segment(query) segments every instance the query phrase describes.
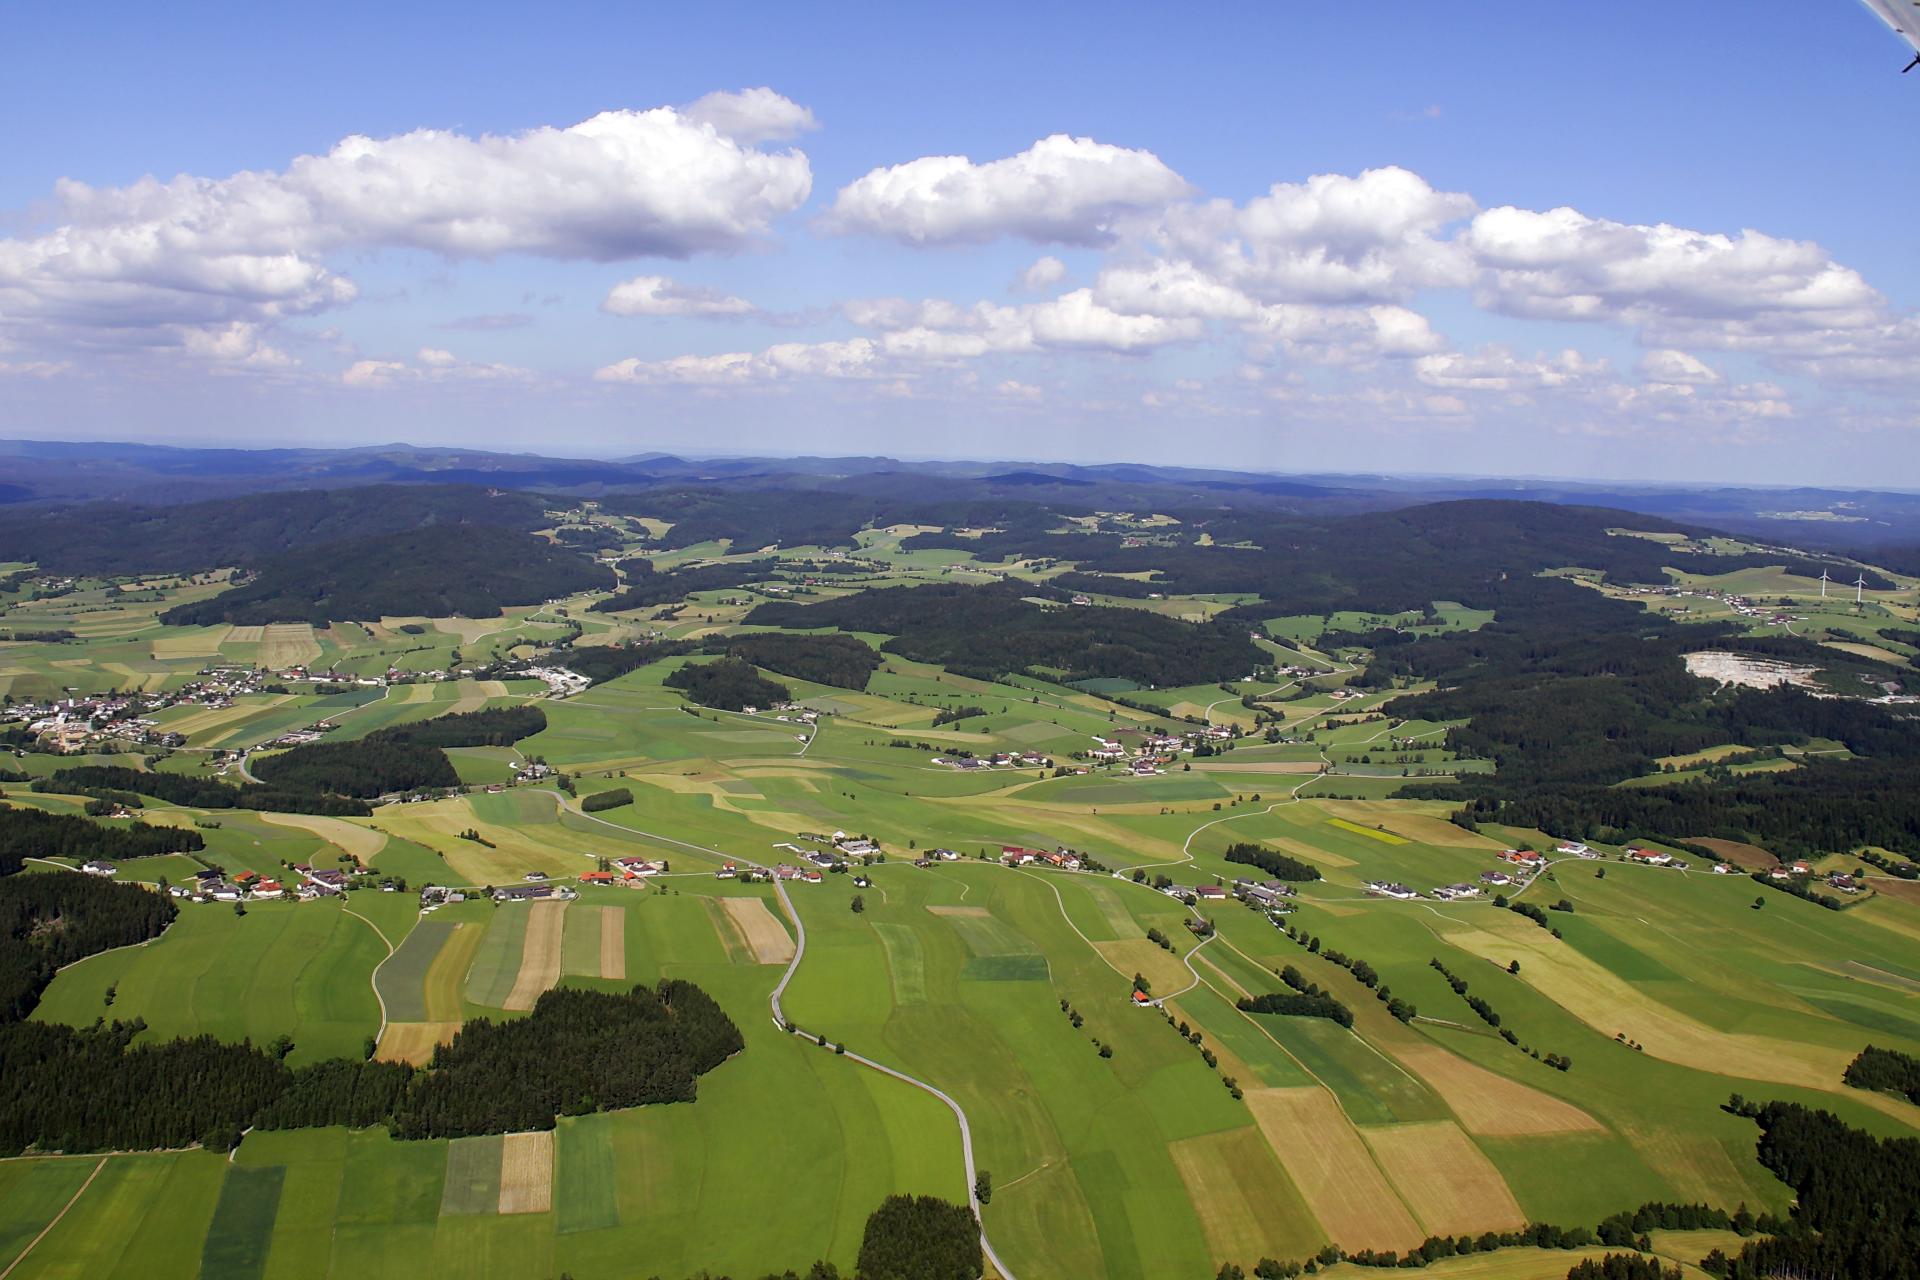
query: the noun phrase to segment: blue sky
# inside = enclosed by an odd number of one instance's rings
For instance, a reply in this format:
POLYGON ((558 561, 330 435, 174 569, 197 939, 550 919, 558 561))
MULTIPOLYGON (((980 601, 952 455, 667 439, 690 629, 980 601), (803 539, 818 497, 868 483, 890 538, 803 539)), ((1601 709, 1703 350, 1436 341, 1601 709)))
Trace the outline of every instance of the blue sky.
POLYGON ((296 13, 205 4, 87 16, 43 6, 13 15, 0 96, 8 140, 0 197, 0 434, 248 443, 432 442, 614 456, 656 449, 1201 462, 1290 470, 1347 469, 1912 485, 1920 472, 1920 263, 1910 222, 1920 183, 1910 152, 1920 93, 1896 38, 1850 0, 1772 0, 1739 5, 1246 5, 1173 13, 1162 6, 977 6, 964 15, 881 5, 648 7, 339 6, 296 13))

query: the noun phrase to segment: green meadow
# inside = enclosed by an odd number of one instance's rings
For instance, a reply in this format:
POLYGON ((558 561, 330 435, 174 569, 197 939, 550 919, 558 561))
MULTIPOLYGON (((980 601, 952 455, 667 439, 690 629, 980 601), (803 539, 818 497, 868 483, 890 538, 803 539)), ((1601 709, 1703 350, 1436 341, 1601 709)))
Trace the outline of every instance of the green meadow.
MULTIPOLYGON (((1335 699, 1346 664, 1316 650, 1266 645, 1275 660, 1332 672, 1303 680, 1144 690, 1127 681, 976 680, 888 654, 863 691, 780 677, 819 724, 692 707, 663 680, 687 659, 666 660, 542 707, 547 729, 513 745, 452 751, 465 792, 341 823, 151 804, 147 818, 201 829, 205 850, 123 863, 121 880, 178 882, 203 865, 279 876, 287 863, 364 859, 377 873, 477 890, 539 872, 565 882, 627 853, 668 860, 669 872, 636 889, 582 886, 563 916, 557 971, 540 976, 530 909, 477 899, 423 914, 414 895, 364 888, 327 902, 188 905, 160 939, 88 958, 57 975, 33 1016, 76 1026, 141 1017, 147 1038, 291 1039, 293 1064, 362 1053, 396 1029, 519 1016, 529 980, 613 991, 670 977, 698 982, 740 1026, 747 1048, 700 1080, 698 1101, 559 1119, 546 1210, 503 1214, 503 1139, 398 1142, 379 1129, 249 1132, 231 1160, 203 1151, 0 1161, 0 1271, 38 1276, 377 1277, 762 1274, 829 1258, 850 1273, 867 1214, 890 1192, 966 1197, 959 1129, 943 1102, 834 1050, 865 1056, 947 1092, 964 1110, 993 1191, 983 1225, 1019 1276, 1202 1277, 1267 1256, 1302 1260, 1326 1244, 1386 1248, 1538 1220, 1577 1226, 1654 1199, 1784 1212, 1792 1194, 1754 1159, 1754 1126, 1720 1110, 1730 1093, 1805 1101, 1882 1135, 1920 1133, 1920 1107, 1844 1086, 1839 1073, 1868 1042, 1920 1054, 1920 897, 1889 891, 1837 912, 1696 865, 1686 872, 1603 861, 1558 861, 1517 897, 1544 909, 1560 935, 1490 901, 1386 900, 1368 883, 1473 884, 1524 831, 1470 833, 1446 820, 1452 805, 1392 799, 1407 775, 1484 769, 1445 750, 1446 724, 1392 719, 1394 689, 1335 699), (1122 729, 1254 722, 1250 694, 1288 742, 1253 737, 1148 778, 1028 767, 958 770, 933 758, 1035 750, 1062 764, 1122 729), (1256 873, 1223 855, 1248 842, 1315 867, 1283 923, 1230 899, 1187 908, 1151 883, 1211 886, 1256 873), (787 846, 839 830, 876 839, 883 860, 788 893, 713 876, 721 862, 793 862, 787 846), (1355 1025, 1242 1012, 1240 999, 1283 990, 1287 965, 1349 1006, 1355 1025), (787 965, 759 961, 749 926, 762 909, 780 931, 807 936, 775 1024, 768 1001, 787 965), (1006 844, 1079 850, 1107 872, 1000 866, 1006 844), (1416 1014, 1401 1022, 1326 951, 1363 959, 1416 1014), (1502 1040, 1430 964, 1465 979, 1519 1042, 1502 1040), (509 784, 516 765, 537 755, 573 783, 509 784), (634 802, 588 815, 578 797, 617 786, 634 802), (937 847, 959 859, 911 865, 937 847)), ((673 619, 584 612, 585 598, 487 620, 393 618, 321 629, 163 628, 154 614, 219 584, 121 598, 85 583, 75 594, 14 609, 82 636, 69 644, 0 645, 0 683, 20 697, 66 688, 176 687, 212 660, 438 672, 554 637, 567 609, 591 643, 736 626, 752 590, 715 591, 673 619)), ((200 773, 210 751, 250 746, 324 718, 345 741, 418 719, 541 698, 537 681, 461 678, 331 693, 266 694, 162 715, 190 749, 115 762, 200 773)), ((1270 618, 1266 633, 1293 646, 1382 625, 1434 632, 1478 629, 1492 616, 1440 600, 1423 612, 1270 618)), ((945 581, 964 552, 901 552, 901 528, 862 535, 884 581, 945 581)), ((1573 1256, 1519 1250, 1435 1266, 1436 1273, 1510 1280, 1563 1275, 1573 1256)), ((1712 586, 1805 597, 1806 582, 1755 569, 1712 586)), ((72 813, 85 801, 6 783, 5 802, 72 813)), ((656 555, 660 566, 750 553, 711 544, 656 555)), ((1834 614, 1831 631, 1878 645, 1878 625, 1834 614)), ((1114 601, 1205 615, 1230 600, 1114 601)), ((15 762, 36 777, 75 761, 28 754, 15 762)))

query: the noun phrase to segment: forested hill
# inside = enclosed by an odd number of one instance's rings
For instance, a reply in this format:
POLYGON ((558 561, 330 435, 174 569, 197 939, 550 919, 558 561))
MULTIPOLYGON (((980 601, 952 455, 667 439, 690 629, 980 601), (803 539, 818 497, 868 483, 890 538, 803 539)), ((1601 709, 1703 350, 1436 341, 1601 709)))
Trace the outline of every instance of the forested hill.
POLYGON ((194 573, 229 566, 254 566, 291 550, 433 527, 494 527, 528 532, 546 525, 542 500, 528 494, 499 492, 472 486, 374 486, 361 488, 259 494, 162 507, 103 502, 55 510, 19 510, 0 515, 0 560, 31 561, 52 572, 82 574, 194 573))
POLYGON ((1250 643, 1245 625, 1188 623, 1129 608, 1045 607, 1021 598, 1031 587, 1025 584, 978 586, 936 583, 868 591, 812 606, 779 602, 760 605, 746 618, 749 623, 800 628, 827 627, 892 634, 883 649, 914 660, 941 664, 956 673, 987 679, 1037 667, 1065 673, 1071 678, 1122 677, 1147 686, 1165 687, 1243 678, 1269 660, 1250 643))
POLYGON ((161 616, 170 625, 308 623, 319 626, 342 620, 374 620, 391 615, 497 617, 505 606, 531 604, 580 591, 612 588, 614 574, 580 554, 509 527, 433 525, 425 528, 333 542, 288 552, 260 562, 255 579, 205 601, 178 606, 161 616))

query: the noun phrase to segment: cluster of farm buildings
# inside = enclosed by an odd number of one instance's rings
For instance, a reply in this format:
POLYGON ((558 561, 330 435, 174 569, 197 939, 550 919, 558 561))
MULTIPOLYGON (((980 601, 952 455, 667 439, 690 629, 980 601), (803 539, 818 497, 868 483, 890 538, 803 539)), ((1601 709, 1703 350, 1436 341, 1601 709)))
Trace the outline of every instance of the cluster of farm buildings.
MULTIPOLYGON (((209 868, 196 871, 184 882, 167 886, 167 893, 176 898, 198 902, 240 903, 251 900, 309 900, 343 894, 372 874, 357 864, 350 869, 320 868, 304 864, 293 864, 284 880, 249 870, 231 873, 209 868)), ((80 872, 102 878, 114 878, 118 873, 117 863, 96 859, 81 863, 80 872)), ((380 885, 386 891, 396 891, 398 886, 389 878, 380 885)))

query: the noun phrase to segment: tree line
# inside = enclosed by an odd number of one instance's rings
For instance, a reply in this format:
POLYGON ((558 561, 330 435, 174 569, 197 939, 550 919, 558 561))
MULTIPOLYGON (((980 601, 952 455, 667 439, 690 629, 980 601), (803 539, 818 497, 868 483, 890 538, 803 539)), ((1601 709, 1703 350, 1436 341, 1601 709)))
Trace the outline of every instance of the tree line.
POLYGON ((108 827, 70 814, 55 814, 35 809, 8 806, 0 808, 0 876, 10 876, 21 869, 22 858, 126 859, 178 852, 192 852, 204 848, 204 839, 196 830, 155 826, 137 823, 122 827, 108 827))
POLYGON ((94 953, 155 938, 175 919, 176 905, 164 895, 79 874, 11 874, 0 876, 0 1024, 27 1017, 59 968, 94 953))
POLYGON ((689 641, 658 641, 648 643, 599 646, 569 646, 561 652, 558 659, 564 666, 595 684, 601 683, 666 658, 693 652, 697 646, 689 641))
POLYGON ((1023 598, 1036 590, 1029 584, 930 584, 875 589, 817 604, 774 602, 755 607, 746 622, 798 629, 832 626, 846 631, 881 632, 892 636, 881 648, 909 659, 942 665, 958 674, 990 680, 1040 667, 1067 679, 1126 678, 1144 686, 1167 687, 1238 679, 1265 664, 1266 656, 1249 642, 1245 627, 1214 623, 1188 623, 1136 609, 1083 607, 1047 608, 1023 598))
MULTIPOLYGON (((237 1143, 244 1129, 385 1124, 401 1139, 552 1129, 558 1116, 694 1099, 697 1078, 744 1046, 736 1026, 698 986, 669 979, 652 989, 640 984, 624 995, 561 988, 544 994, 530 1017, 498 1024, 484 1019, 467 1024, 425 1069, 394 1063, 333 1059, 296 1069, 252 1043, 230 1044, 205 1036, 136 1045, 144 1022, 116 1022, 83 1029, 19 1020, 0 1023, 0 1075, 9 1085, 0 1101, 0 1153, 174 1148, 200 1143, 220 1150, 237 1143)), ((165 904, 155 894, 118 887, 165 904)))
POLYGON ((650 561, 638 560, 646 569, 640 570, 634 557, 621 561, 622 570, 628 570, 626 581, 616 593, 589 606, 591 611, 608 612, 633 610, 681 600, 694 592, 736 589, 773 578, 782 561, 767 557, 751 561, 714 563, 681 568, 666 572, 656 571, 650 561))
POLYGON ((209 809, 237 808, 262 811, 343 816, 364 816, 372 811, 364 802, 348 797, 301 790, 279 785, 232 785, 218 779, 131 769, 124 766, 90 765, 58 770, 47 778, 47 789, 73 794, 95 795, 128 792, 194 808, 209 809))
POLYGON ((723 657, 710 662, 687 664, 670 673, 663 682, 666 686, 680 690, 690 700, 703 706, 738 712, 747 706, 761 707, 789 701, 792 693, 787 686, 764 678, 752 664, 737 658, 723 657))
POLYGON ((509 527, 435 526, 297 548, 257 563, 251 580, 206 600, 174 606, 160 616, 167 625, 253 625, 305 621, 319 628, 343 620, 373 620, 394 615, 498 617, 505 608, 613 586, 613 573, 576 551, 509 527))
POLYGON ((1756 1121, 1761 1131, 1757 1152, 1759 1162, 1797 1192, 1788 1222, 1762 1222, 1771 1238, 1753 1240, 1731 1259, 1716 1251, 1701 1263, 1704 1269, 1727 1280, 1759 1280, 1782 1275, 1874 1277, 1878 1280, 1913 1280, 1920 1275, 1920 1139, 1908 1137, 1879 1138, 1848 1125, 1830 1113, 1787 1102, 1751 1103, 1735 1095, 1727 1109, 1756 1121))
POLYGON ((1844 1082, 1854 1087, 1898 1094, 1920 1105, 1920 1059, 1899 1051, 1869 1045, 1850 1063, 1843 1076, 1844 1082))
POLYGON ((847 689, 865 690, 873 672, 882 664, 881 656, 872 646, 854 636, 835 634, 812 635, 781 632, 765 632, 716 638, 707 642, 707 651, 726 654, 782 675, 847 689))
POLYGON ((1239 842, 1229 846, 1221 855, 1229 862, 1252 865, 1276 879, 1288 881, 1304 882, 1321 880, 1322 876, 1317 868, 1301 860, 1256 844, 1239 842))

